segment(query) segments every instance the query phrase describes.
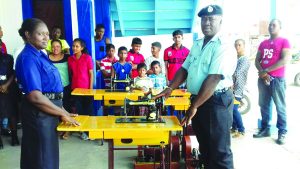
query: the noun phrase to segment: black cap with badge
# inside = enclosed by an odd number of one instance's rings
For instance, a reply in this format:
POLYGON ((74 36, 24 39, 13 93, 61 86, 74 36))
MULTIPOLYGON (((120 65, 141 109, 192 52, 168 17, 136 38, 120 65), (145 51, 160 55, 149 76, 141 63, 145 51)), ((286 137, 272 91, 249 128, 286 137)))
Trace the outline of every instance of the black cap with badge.
POLYGON ((202 8, 198 14, 199 17, 205 16, 218 15, 223 15, 223 11, 221 7, 217 5, 209 5, 209 6, 202 8))

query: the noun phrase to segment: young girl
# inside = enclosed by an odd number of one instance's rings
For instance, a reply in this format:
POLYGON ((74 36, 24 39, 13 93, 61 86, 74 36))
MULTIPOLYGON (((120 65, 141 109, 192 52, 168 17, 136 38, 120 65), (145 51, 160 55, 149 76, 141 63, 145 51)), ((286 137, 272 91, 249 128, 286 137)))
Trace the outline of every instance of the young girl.
MULTIPOLYGON (((79 88, 92 89, 93 89, 93 64, 91 56, 90 55, 89 56, 87 51, 85 42, 82 39, 78 38, 73 41, 72 49, 73 51, 73 55, 68 58, 69 75, 71 76, 71 89, 79 88)), ((80 96, 76 96, 75 99, 76 110, 78 114, 83 115, 92 115, 92 101, 93 101, 92 97, 80 96)))
MULTIPOLYGON (((91 56, 89 55, 88 54, 84 40, 78 38, 73 41, 72 49, 73 51, 73 55, 68 58, 69 74, 71 77, 71 88, 72 90, 76 88, 93 89, 93 64, 91 56)), ((76 113, 80 115, 92 115, 93 109, 93 97, 83 96, 75 96, 74 98, 76 110, 76 113)), ((85 132, 80 135, 83 140, 87 140, 88 138, 85 132)))

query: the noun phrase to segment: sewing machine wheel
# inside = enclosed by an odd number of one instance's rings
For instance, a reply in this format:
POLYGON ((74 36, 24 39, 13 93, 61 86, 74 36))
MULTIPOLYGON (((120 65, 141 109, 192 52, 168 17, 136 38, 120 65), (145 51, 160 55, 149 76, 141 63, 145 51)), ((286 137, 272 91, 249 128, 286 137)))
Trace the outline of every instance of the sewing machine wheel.
POLYGON ((172 162, 179 162, 180 160, 180 140, 178 136, 171 136, 171 153, 172 151, 171 156, 172 162))
POLYGON ((149 114, 147 117, 147 120, 153 121, 156 120, 156 113, 157 112, 153 111, 150 113, 149 114))
POLYGON ((185 136, 183 137, 182 146, 182 155, 185 161, 186 167, 186 169, 190 169, 201 168, 200 166, 202 165, 201 160, 199 160, 200 154, 198 149, 199 145, 197 141, 196 136, 185 136))

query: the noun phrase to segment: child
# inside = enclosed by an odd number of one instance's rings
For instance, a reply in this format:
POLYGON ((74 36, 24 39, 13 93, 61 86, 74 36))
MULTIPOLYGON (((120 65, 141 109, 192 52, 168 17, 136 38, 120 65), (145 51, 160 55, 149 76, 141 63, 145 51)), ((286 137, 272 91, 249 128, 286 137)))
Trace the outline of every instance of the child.
POLYGON ((159 57, 159 53, 161 49, 161 43, 159 42, 153 42, 151 45, 151 50, 152 56, 151 56, 147 58, 146 58, 145 62, 147 66, 150 69, 147 72, 148 75, 153 74, 153 73, 152 69, 151 64, 153 61, 159 61, 161 68, 162 73, 165 74, 165 64, 163 58, 161 58, 159 57))
POLYGON ((183 37, 183 32, 180 30, 175 30, 172 35, 173 35, 173 39, 174 43, 173 45, 165 49, 164 54, 164 58, 166 69, 166 74, 169 82, 171 82, 173 79, 178 69, 179 70, 180 69, 182 65, 189 53, 189 49, 188 49, 182 45, 183 37))
POLYGON ((111 87, 111 73, 112 65, 117 62, 117 60, 115 56, 114 57, 115 51, 115 46, 112 44, 107 44, 106 47, 106 52, 107 56, 103 59, 101 60, 100 65, 100 69, 104 78, 105 86, 106 90, 107 89, 111 87))
MULTIPOLYGON (((78 38, 73 41, 72 49, 73 51, 73 55, 68 58, 68 62, 69 74, 71 77, 71 89, 79 88, 92 89, 93 89, 93 64, 91 56, 90 55, 89 56, 87 51, 85 42, 82 39, 78 38)), ((79 115, 92 115, 93 109, 93 97, 83 96, 74 96, 76 111, 79 115)), ((82 132, 81 137, 83 140, 87 140, 88 138, 87 134, 82 132)))
MULTIPOLYGON (((115 62, 117 63, 113 64, 112 71, 111 76, 112 74, 112 78, 116 78, 118 80, 124 80, 130 76, 131 76, 131 72, 132 68, 131 64, 127 63, 125 60, 127 56, 127 48, 123 46, 118 49, 119 62, 115 62)), ((116 85, 116 89, 124 89, 126 88, 126 84, 122 83, 117 83, 116 85)))
POLYGON ((144 63, 145 60, 143 55, 139 53, 142 44, 142 40, 140 38, 134 37, 136 38, 133 38, 131 46, 132 46, 132 48, 128 53, 126 60, 126 61, 132 65, 132 78, 136 78, 138 75, 139 74, 137 69, 137 65, 140 63, 144 63))
POLYGON ((165 74, 161 73, 162 72, 162 68, 161 67, 160 62, 155 60, 151 64, 151 69, 153 73, 154 74, 149 75, 149 77, 152 81, 153 85, 153 89, 156 89, 158 93, 162 91, 167 84, 166 83, 166 78, 165 74))
MULTIPOLYGON (((153 84, 150 78, 146 76, 147 68, 147 67, 145 63, 141 63, 137 65, 137 69, 139 76, 134 79, 134 89, 142 90, 143 91, 145 96, 148 96, 151 92, 152 87, 153 89, 153 84)), ((147 112, 147 107, 141 106, 139 108, 139 115, 141 116, 145 115, 146 110, 147 112)))
POLYGON ((151 88, 153 88, 153 84, 150 78, 149 77, 148 78, 146 74, 147 70, 147 67, 145 63, 141 63, 137 65, 137 69, 139 76, 135 78, 134 79, 134 88, 140 90, 142 90, 144 92, 145 96, 148 96, 151 92, 151 88))

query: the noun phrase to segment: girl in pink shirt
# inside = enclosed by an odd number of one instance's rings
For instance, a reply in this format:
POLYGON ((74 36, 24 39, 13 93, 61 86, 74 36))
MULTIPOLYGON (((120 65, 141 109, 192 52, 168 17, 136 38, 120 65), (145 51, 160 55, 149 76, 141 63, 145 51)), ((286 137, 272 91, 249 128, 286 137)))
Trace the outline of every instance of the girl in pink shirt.
MULTIPOLYGON (((79 88, 92 89, 93 89, 93 64, 91 56, 89 55, 88 54, 84 40, 78 38, 73 41, 72 49, 73 53, 73 55, 68 58, 69 76, 70 74, 71 84, 71 89, 79 88)), ((74 98, 76 110, 76 114, 77 113, 81 115, 92 115, 93 109, 92 105, 93 99, 92 97, 82 96, 75 96, 74 98)))

